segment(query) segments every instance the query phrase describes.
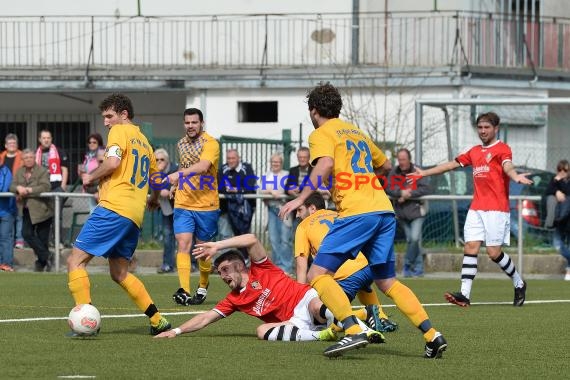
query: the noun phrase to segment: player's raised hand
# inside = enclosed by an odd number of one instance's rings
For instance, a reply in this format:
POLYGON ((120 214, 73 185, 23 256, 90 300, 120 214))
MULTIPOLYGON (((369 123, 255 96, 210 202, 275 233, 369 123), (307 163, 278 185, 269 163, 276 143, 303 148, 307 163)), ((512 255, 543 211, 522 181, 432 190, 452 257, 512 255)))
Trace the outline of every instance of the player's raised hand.
POLYGON ((218 248, 216 242, 206 242, 202 243, 196 244, 192 252, 192 255, 196 257, 198 259, 207 259, 212 257, 218 252, 218 248))
POLYGON ((527 173, 521 173, 516 175, 513 179, 516 183, 524 184, 525 185, 529 185, 533 184, 533 181, 528 178, 527 177, 527 176, 533 174, 529 172, 525 172, 527 173))
POLYGON ((303 201, 298 198, 296 198, 288 202, 283 206, 281 208, 279 211, 279 216, 281 219, 285 219, 288 215, 289 213, 294 211, 298 208, 303 205, 303 201))

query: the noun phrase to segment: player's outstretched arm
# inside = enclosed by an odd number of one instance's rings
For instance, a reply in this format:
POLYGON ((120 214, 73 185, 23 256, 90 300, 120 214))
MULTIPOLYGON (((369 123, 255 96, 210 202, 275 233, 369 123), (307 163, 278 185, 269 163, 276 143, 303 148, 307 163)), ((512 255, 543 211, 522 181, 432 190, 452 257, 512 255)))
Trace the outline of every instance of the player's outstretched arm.
POLYGON ((155 336, 155 338, 174 338, 179 335, 184 333, 188 333, 192 332, 197 331, 222 318, 222 316, 216 312, 212 310, 199 314, 193 318, 183 323, 180 327, 169 330, 161 333, 155 336))
POLYGON ((252 261, 257 262, 268 256, 263 246, 253 234, 244 234, 227 239, 215 242, 207 242, 196 244, 192 254, 199 259, 207 259, 213 257, 218 251, 230 248, 246 248, 252 261))
POLYGON ((432 168, 428 169, 422 169, 416 166, 415 168, 415 172, 407 174, 408 182, 414 181, 424 177, 441 174, 454 169, 461 165, 456 161, 448 161, 450 162, 443 163, 432 168))
POLYGON ((518 174, 512 162, 508 161, 506 161, 503 165, 503 169, 504 171, 514 182, 522 184, 529 185, 533 183, 534 182, 526 177, 531 174, 530 172, 522 173, 518 174))

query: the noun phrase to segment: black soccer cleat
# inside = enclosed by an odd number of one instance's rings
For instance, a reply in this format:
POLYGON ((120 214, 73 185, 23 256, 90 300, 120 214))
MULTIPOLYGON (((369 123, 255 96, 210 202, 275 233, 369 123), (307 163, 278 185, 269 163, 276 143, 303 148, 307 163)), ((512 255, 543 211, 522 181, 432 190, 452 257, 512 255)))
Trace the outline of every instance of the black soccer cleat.
POLYGON ((180 305, 187 306, 189 305, 192 298, 192 296, 182 288, 180 288, 172 295, 173 299, 176 303, 180 305))
POLYGON ((189 301, 188 305, 199 305, 203 303, 206 299, 207 295, 207 289, 209 284, 204 288, 199 287, 196 291, 196 292, 189 301))
POLYGON ((424 357, 434 359, 441 358, 443 353, 447 348, 447 342, 443 336, 440 332, 436 332, 434 339, 430 342, 427 342, 425 346, 425 352, 424 357))
POLYGON ((445 299, 450 303, 457 305, 461 307, 466 307, 470 306, 470 302, 469 298, 465 297, 461 292, 456 292, 452 293, 446 292, 444 295, 445 299))
POLYGON ((347 335, 342 339, 329 347, 323 352, 324 356, 331 357, 329 358, 341 356, 344 352, 355 349, 363 348, 369 343, 367 334, 364 333, 357 334, 347 335))
POLYGON ((514 288, 514 297, 513 306, 523 306, 523 305, 525 301, 526 291, 527 285, 525 281, 523 281, 523 286, 518 288, 514 288))

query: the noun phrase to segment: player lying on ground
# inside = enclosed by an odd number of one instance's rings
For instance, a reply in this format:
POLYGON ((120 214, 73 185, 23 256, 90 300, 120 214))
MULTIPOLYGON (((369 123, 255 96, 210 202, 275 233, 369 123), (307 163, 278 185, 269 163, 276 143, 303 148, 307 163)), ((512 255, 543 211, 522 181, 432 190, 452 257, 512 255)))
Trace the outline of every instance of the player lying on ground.
MULTIPOLYGON (((243 257, 239 251, 235 249, 225 252, 216 259, 214 264, 223 281, 230 287, 231 292, 211 310, 198 315, 187 321, 177 328, 158 334, 158 338, 173 338, 180 334, 197 331, 235 312, 240 311, 258 318, 265 322, 257 328, 257 338, 266 340, 299 341, 336 340, 336 334, 330 329, 323 329, 335 319, 318 297, 316 291, 306 284, 300 284, 292 279, 270 261, 263 246, 252 233, 220 241, 197 244, 193 252, 196 257, 202 259, 212 258, 219 250, 231 248, 247 248, 251 262, 251 269, 247 269, 243 257)), ((384 341, 383 335, 360 322, 371 343, 380 343, 384 341)), ((355 313, 363 320, 369 320, 366 309, 360 309, 355 313)))

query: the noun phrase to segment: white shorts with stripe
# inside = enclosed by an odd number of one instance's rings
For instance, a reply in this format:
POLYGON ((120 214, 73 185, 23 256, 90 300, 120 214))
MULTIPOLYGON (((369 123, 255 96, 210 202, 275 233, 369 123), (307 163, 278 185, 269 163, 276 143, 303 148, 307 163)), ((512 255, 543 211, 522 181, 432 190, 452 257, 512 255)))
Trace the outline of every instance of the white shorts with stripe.
POLYGON ((318 298, 318 294, 315 289, 311 288, 299 302, 294 309, 294 313, 289 322, 300 329, 310 330, 317 331, 322 329, 324 327, 321 325, 316 325, 313 317, 310 312, 309 307, 310 301, 314 298, 318 298))
POLYGON ((510 213, 499 211, 490 211, 472 210, 470 209, 467 214, 464 229, 464 236, 465 242, 478 241, 485 242, 485 246, 501 246, 510 244, 510 213))

